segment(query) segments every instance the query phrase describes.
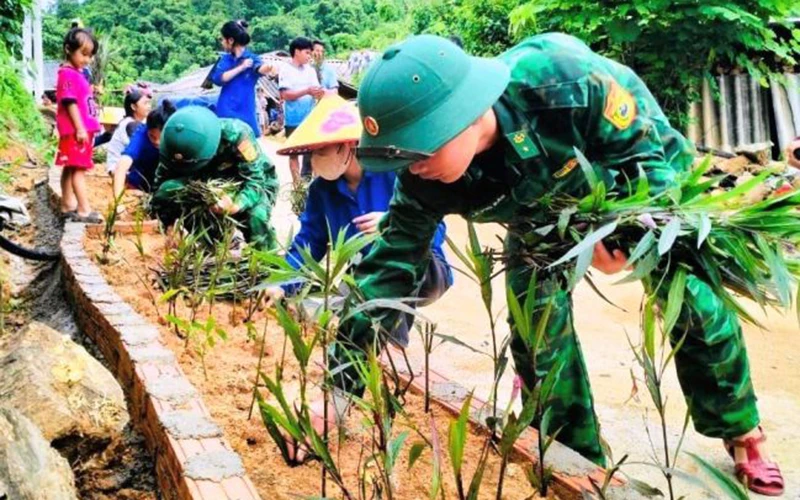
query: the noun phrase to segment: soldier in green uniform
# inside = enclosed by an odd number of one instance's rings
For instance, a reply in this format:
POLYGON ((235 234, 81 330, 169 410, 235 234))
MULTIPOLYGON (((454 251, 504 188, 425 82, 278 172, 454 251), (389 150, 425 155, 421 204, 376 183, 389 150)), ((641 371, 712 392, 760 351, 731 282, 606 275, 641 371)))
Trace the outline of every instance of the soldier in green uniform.
MULTIPOLYGON (((532 272, 517 256, 524 238, 538 238, 533 230, 548 209, 546 201, 559 192, 579 197, 588 194, 588 185, 577 163, 573 147, 582 151, 612 190, 625 191, 626 179, 636 179, 642 169, 653 193, 666 190, 693 161, 692 145, 672 127, 645 85, 630 69, 593 52, 579 40, 559 33, 532 37, 493 60, 470 57, 446 39, 427 35, 413 37, 385 51, 363 79, 358 98, 364 129, 358 155, 366 171, 399 171, 393 199, 381 225, 382 237, 358 268, 356 277, 367 299, 409 296, 424 276, 436 227, 446 214, 459 214, 474 222, 503 222, 510 228, 505 243, 508 256, 507 281, 521 302, 525 299, 532 272)), ((767 458, 739 320, 698 276, 690 276, 677 332, 689 332, 675 359, 679 378, 696 428, 703 435, 724 439, 737 465, 737 474, 756 492, 781 495, 784 483, 778 467, 767 458)), ((537 376, 543 377, 557 361, 563 361, 550 428, 562 428, 558 439, 598 464, 604 463, 587 371, 573 326, 572 305, 566 271, 540 273, 535 291, 540 305, 554 300, 543 349, 536 355, 537 376)), ((361 390, 348 360, 374 345, 376 338, 370 319, 363 315, 341 326, 338 346, 331 355, 336 386, 355 393, 361 390)), ((603 273, 616 273, 626 268, 626 254, 620 249, 610 251, 600 242, 595 249, 593 265, 603 273)), ((531 388, 533 361, 512 324, 512 351, 517 371, 531 388)), ((391 325, 397 313, 385 310, 374 316, 391 325)))
POLYGON ((160 220, 169 225, 180 216, 180 208, 173 200, 175 191, 180 189, 190 180, 222 179, 241 182, 240 189, 234 196, 226 196, 210 209, 215 212, 229 214, 239 221, 245 238, 258 249, 273 249, 276 244, 275 233, 270 221, 271 213, 277 198, 278 184, 275 168, 258 143, 249 125, 238 119, 221 119, 208 109, 196 106, 189 106, 178 111, 165 123, 159 148, 161 160, 155 176, 156 191, 150 204, 160 220))

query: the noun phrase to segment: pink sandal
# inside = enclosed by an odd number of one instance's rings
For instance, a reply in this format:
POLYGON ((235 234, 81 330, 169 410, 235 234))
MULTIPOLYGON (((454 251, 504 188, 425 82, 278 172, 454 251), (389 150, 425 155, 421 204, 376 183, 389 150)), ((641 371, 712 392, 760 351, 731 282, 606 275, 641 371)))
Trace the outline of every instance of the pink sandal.
POLYGON ((784 480, 777 464, 773 462, 767 462, 763 460, 757 446, 766 441, 766 436, 760 426, 760 437, 753 437, 740 440, 725 440, 724 445, 730 456, 735 460, 734 448, 745 448, 748 462, 735 464, 735 476, 749 489, 758 494, 768 496, 781 496, 784 492, 784 480))

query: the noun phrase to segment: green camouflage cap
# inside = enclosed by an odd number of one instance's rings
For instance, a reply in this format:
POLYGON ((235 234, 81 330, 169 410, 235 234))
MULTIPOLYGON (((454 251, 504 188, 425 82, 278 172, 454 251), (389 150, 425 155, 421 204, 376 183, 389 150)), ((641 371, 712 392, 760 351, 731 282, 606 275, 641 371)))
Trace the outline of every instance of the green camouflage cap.
POLYGON ((221 134, 221 124, 219 118, 207 108, 199 106, 188 106, 175 112, 167 121, 162 132, 160 143, 160 153, 161 161, 169 165, 188 170, 194 170, 202 168, 215 156, 219 145, 221 134))
POLYGON ((510 78, 510 69, 499 60, 471 57, 448 39, 432 35, 422 35, 411 37, 385 51, 380 59, 371 66, 359 89, 358 101, 363 128, 358 154, 361 163, 366 170, 382 172, 401 169, 432 154, 464 130, 490 108, 505 90, 510 78))

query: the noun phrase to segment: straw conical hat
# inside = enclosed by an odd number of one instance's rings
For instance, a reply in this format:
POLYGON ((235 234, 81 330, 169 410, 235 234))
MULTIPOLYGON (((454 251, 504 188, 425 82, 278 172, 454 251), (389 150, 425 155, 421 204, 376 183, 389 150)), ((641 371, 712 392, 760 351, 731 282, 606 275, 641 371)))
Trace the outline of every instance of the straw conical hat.
POLYGON ((303 154, 329 145, 358 142, 362 131, 362 127, 355 101, 347 101, 337 95, 328 95, 319 101, 312 111, 297 128, 278 152, 283 155, 296 154, 303 154))

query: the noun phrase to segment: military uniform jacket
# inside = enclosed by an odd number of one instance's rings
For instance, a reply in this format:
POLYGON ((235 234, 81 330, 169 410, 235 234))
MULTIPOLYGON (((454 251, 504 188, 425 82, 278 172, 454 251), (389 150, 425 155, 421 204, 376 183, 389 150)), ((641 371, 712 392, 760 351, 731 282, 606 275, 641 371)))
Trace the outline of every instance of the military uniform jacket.
POLYGON ((187 170, 162 161, 156 172, 155 183, 158 188, 153 197, 151 205, 162 220, 178 218, 179 213, 174 213, 178 208, 171 202, 172 192, 192 180, 222 179, 241 182, 241 186, 233 201, 239 208, 240 212, 246 212, 261 203, 266 203, 271 207, 275 203, 279 186, 275 168, 258 143, 249 125, 239 119, 222 119, 221 120, 221 136, 216 155, 203 167, 197 170, 187 170))
MULTIPOLYGON (((669 125, 668 121, 644 83, 628 68, 593 52, 578 39, 562 34, 546 34, 527 39, 498 58, 511 68, 511 80, 506 90, 493 107, 498 123, 500 139, 490 150, 476 156, 463 177, 452 184, 424 180, 405 171, 398 177, 392 202, 381 227, 382 237, 357 270, 357 278, 367 298, 405 297, 422 279, 432 236, 445 214, 457 213, 472 221, 505 223, 534 222, 547 210, 547 200, 559 193, 582 196, 590 191, 573 149, 578 148, 590 161, 610 190, 623 191, 628 181, 637 178, 641 169, 647 176, 652 193, 662 191, 673 183, 678 172, 689 168, 693 157, 691 144, 669 125)), ((356 330, 369 327, 365 321, 357 321, 356 330)))

